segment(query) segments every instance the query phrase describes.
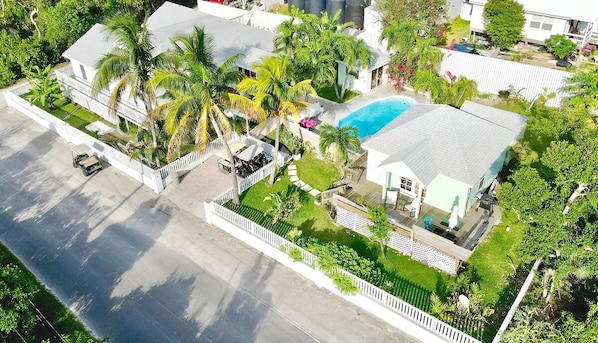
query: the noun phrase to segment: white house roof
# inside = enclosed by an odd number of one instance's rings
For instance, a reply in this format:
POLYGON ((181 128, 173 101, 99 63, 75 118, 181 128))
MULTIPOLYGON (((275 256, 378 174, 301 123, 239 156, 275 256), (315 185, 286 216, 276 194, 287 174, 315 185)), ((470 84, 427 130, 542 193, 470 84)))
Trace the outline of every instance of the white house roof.
MULTIPOLYGON (((594 22, 598 20, 598 5, 596 0, 570 0, 563 2, 564 1, 546 0, 518 0, 524 7, 525 12, 540 15, 546 15, 552 17, 587 21, 594 22)), ((470 2, 483 5, 488 1, 486 0, 475 0, 470 2)))
POLYGON ((71 45, 63 54, 64 57, 70 60, 75 60, 87 66, 95 67, 97 63, 104 55, 108 53, 114 48, 113 43, 106 40, 105 30, 105 26, 101 24, 95 24, 92 28, 87 31, 84 35, 71 45))
POLYGON ((414 104, 401 115, 363 143, 365 149, 380 152, 388 156, 379 166, 388 167, 398 162, 404 162, 424 184, 428 184, 439 174, 472 186, 477 184, 484 174, 497 159, 517 138, 525 127, 525 117, 503 111, 496 112, 484 105, 469 105, 469 109, 477 111, 472 113, 445 105, 436 105, 414 104), (509 117, 504 120, 503 115, 509 117))
MULTIPOLYGON (((244 66, 248 67, 262 57, 271 55, 274 48, 274 42, 275 33, 270 32, 204 13, 182 6, 166 2, 148 18, 148 27, 156 54, 166 51, 171 45, 171 39, 179 35, 187 35, 191 33, 194 27, 203 28, 205 32, 211 36, 215 45, 215 62, 220 63, 230 56, 236 53, 241 53, 246 55, 241 57, 239 62, 244 66)), ((69 48, 62 54, 65 58, 77 61, 85 65, 95 67, 100 58, 109 53, 114 47, 112 42, 107 41, 106 37, 105 26, 100 24, 96 24, 69 48)))

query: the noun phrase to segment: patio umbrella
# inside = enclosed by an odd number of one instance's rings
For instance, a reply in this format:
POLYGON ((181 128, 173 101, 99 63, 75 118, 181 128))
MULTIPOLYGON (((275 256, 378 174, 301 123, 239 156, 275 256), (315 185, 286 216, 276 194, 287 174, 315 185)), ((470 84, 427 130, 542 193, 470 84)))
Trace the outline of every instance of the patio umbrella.
POLYGON ((450 217, 448 223, 449 230, 451 230, 455 228, 458 224, 458 206, 454 206, 450 215, 450 217))

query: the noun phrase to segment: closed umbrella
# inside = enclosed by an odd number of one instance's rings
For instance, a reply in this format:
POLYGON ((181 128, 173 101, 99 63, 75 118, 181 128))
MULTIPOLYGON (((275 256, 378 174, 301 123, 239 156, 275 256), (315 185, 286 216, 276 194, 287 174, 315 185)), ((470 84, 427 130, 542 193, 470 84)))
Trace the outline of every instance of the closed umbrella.
POLYGON ((458 206, 454 206, 450 215, 449 221, 448 224, 449 230, 451 230, 455 228, 458 224, 458 206))

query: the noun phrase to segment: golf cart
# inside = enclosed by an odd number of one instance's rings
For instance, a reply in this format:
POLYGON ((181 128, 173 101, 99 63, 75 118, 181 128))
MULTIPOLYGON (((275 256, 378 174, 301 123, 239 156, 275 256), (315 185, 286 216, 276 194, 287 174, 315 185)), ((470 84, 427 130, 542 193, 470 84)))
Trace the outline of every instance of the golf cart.
POLYGON ((80 144, 73 147, 72 150, 72 163, 74 168, 79 167, 82 171, 83 175, 88 176, 94 172, 102 169, 102 165, 99 159, 95 156, 93 154, 88 146, 84 144, 80 144))

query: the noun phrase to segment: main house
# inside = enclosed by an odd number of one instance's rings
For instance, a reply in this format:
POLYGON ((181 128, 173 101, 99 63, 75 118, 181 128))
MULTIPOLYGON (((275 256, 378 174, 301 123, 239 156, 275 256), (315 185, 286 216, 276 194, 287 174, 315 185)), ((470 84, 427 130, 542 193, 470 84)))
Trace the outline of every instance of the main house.
MULTIPOLYGON (((595 0, 571 0, 564 2, 560 1, 532 0, 518 0, 524 7, 526 21, 523 31, 524 41, 537 44, 544 44, 544 41, 552 35, 563 34, 576 43, 579 49, 589 44, 598 44, 598 5, 595 0)), ((486 21, 483 14, 487 0, 464 0, 461 9, 461 18, 470 20, 470 30, 474 32, 485 33, 484 25, 486 21)))
MULTIPOLYGON (((194 27, 203 28, 206 33, 213 37, 216 52, 215 59, 218 64, 233 54, 240 53, 241 56, 237 63, 240 71, 249 76, 254 76, 253 64, 263 58, 274 54, 275 29, 283 21, 291 17, 257 11, 248 11, 199 0, 198 9, 193 9, 172 3, 166 2, 148 18, 147 25, 154 48, 153 54, 157 55, 171 48, 171 39, 176 36, 190 34, 194 27)), ((69 48, 62 55, 72 63, 69 72, 58 72, 57 77, 62 84, 66 95, 74 101, 91 110, 113 123, 119 122, 117 116, 136 124, 141 124, 145 117, 142 102, 122 97, 116 115, 112 115, 108 109, 109 91, 104 91, 94 97, 91 93, 91 84, 97 71, 96 66, 100 59, 113 50, 115 43, 107 39, 104 25, 96 24, 69 48)), ((361 92, 367 92, 387 80, 386 71, 389 59, 388 54, 372 49, 373 56, 372 63, 355 75, 338 73, 350 78, 351 89, 361 92)))
POLYGON ((425 203, 449 213, 454 206, 458 206, 460 218, 464 216, 467 211, 477 200, 476 195, 489 187, 502 168, 509 148, 522 137, 527 121, 526 117, 472 102, 466 101, 460 110, 447 105, 415 104, 373 136, 365 140, 361 146, 367 151, 367 170, 366 179, 382 186, 383 191, 382 198, 388 200, 389 194, 396 196, 396 191, 415 199, 416 217, 421 203, 425 203))

